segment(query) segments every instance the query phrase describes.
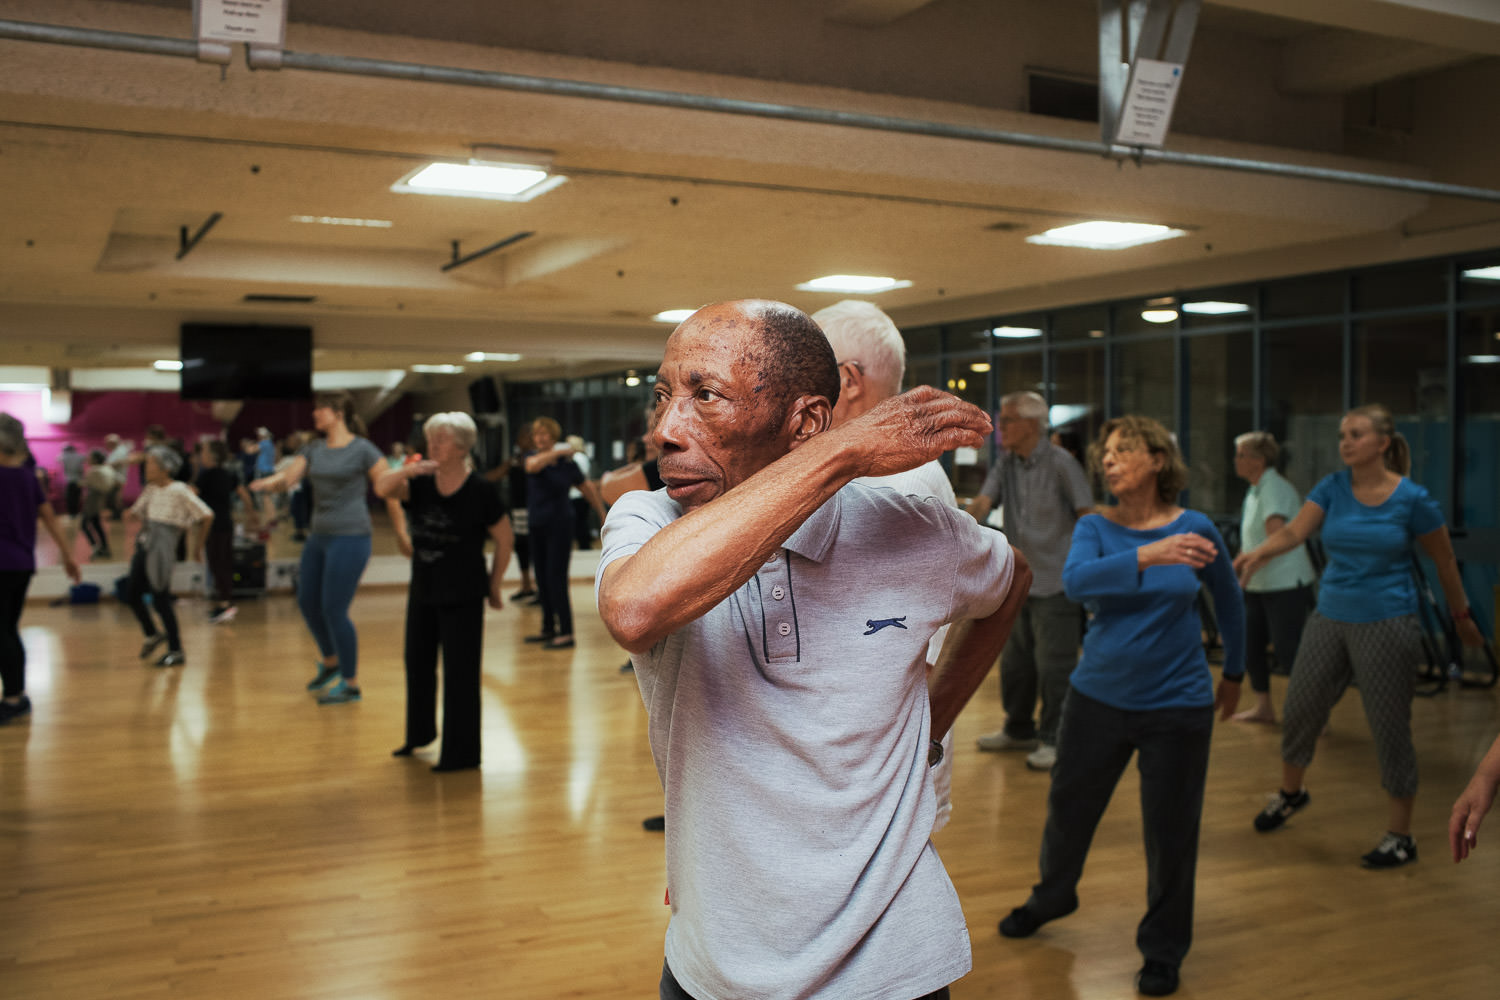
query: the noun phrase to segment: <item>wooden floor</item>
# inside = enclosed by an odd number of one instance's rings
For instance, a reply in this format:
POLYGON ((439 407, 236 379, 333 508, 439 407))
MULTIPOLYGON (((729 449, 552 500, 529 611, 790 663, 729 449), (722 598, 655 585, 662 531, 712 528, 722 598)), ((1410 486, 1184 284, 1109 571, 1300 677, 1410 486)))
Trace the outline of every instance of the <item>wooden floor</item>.
MULTIPOLYGON (((182 600, 187 667, 160 671, 136 660, 140 637, 125 607, 28 607, 23 623, 35 715, 0 732, 0 998, 37 998, 609 998, 654 998, 666 918, 661 835, 642 831, 639 820, 661 809, 639 694, 595 614, 590 585, 574 585, 578 649, 549 653, 521 641, 538 626, 535 608, 487 612, 483 771, 434 776, 424 760, 389 757, 402 738, 401 590, 367 589, 354 604, 362 642, 363 703, 320 708, 304 690, 315 652, 289 596, 245 601, 234 624, 209 627, 203 600, 182 600)), ((1183 969, 1183 998, 1494 998, 1500 994, 1500 816, 1491 816, 1474 857, 1455 867, 1442 837, 1449 805, 1499 725, 1493 693, 1465 691, 1417 702, 1414 717, 1424 778, 1416 825, 1422 861, 1393 873, 1361 871, 1356 858, 1378 840, 1385 812, 1369 737, 1354 696, 1339 706, 1309 781, 1315 802, 1279 833, 1256 835, 1249 822, 1278 778, 1276 730, 1221 724, 1216 735, 1198 883, 1197 942, 1183 969)), ((1128 775, 1100 831, 1082 887, 1083 908, 1025 942, 999 938, 995 921, 1024 898, 1035 874, 1047 783, 1016 755, 979 754, 972 741, 1002 719, 993 679, 958 723, 953 822, 937 841, 970 918, 975 970, 952 990, 956 998, 1075 1000, 1133 997, 1134 928, 1143 907, 1144 877, 1134 774, 1128 775)))

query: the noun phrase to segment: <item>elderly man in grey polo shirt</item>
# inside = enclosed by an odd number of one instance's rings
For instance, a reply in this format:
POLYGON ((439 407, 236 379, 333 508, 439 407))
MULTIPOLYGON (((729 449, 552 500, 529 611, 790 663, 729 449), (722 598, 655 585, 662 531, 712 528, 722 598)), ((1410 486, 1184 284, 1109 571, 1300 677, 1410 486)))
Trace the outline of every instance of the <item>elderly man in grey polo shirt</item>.
POLYGON ((1027 750, 1027 767, 1048 772, 1056 761, 1057 731, 1071 673, 1077 663, 1082 621, 1080 606, 1064 596, 1061 576, 1077 518, 1092 511, 1093 500, 1083 470, 1067 451, 1046 440, 1047 403, 1035 392, 1017 392, 1002 397, 999 421, 1003 453, 992 467, 968 510, 983 524, 994 505, 1003 507, 1003 528, 1013 545, 1025 553, 1034 573, 1030 594, 1000 660, 1001 697, 1006 716, 1003 729, 977 739, 981 751, 1027 750), (1041 702, 1040 725, 1032 719, 1039 693, 1041 702))
POLYGON ((615 639, 631 653, 649 720, 649 739, 666 795, 666 854, 670 916, 660 997, 723 1000, 752 996, 889 1000, 939 997, 970 968, 968 930, 953 887, 928 839, 936 809, 929 773, 935 738, 946 732, 1008 635, 1030 579, 1024 560, 1000 537, 943 503, 852 482, 916 468, 955 446, 977 446, 990 422, 980 410, 927 386, 889 400, 832 429, 840 382, 834 354, 812 319, 782 303, 747 301, 707 305, 673 331, 654 388, 662 491, 626 493, 607 516, 596 588, 601 616, 615 639), (934 673, 926 676, 926 643, 938 626, 959 620, 934 673))

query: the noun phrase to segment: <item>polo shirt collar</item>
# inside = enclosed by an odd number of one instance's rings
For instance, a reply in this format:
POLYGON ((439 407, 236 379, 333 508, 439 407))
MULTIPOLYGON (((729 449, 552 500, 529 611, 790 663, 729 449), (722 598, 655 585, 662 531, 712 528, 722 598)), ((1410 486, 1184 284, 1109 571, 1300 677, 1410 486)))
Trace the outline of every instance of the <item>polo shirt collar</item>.
POLYGON ((815 511, 790 537, 782 547, 814 562, 822 562, 833 544, 840 522, 842 489, 815 511))

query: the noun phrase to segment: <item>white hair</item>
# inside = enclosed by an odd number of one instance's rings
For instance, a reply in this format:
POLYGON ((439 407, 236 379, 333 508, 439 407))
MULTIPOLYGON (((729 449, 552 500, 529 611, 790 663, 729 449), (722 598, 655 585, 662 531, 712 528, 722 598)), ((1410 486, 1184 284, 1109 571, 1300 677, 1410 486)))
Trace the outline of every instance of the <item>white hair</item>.
POLYGON ((431 435, 436 431, 441 430, 451 434, 455 442, 466 452, 474 448, 477 438, 477 426, 470 415, 459 410, 431 415, 423 424, 423 435, 431 435))
POLYGON ((894 396, 900 391, 905 369, 905 344, 898 328, 886 314, 871 303, 858 300, 844 300, 816 312, 811 317, 824 332, 839 363, 858 362, 865 377, 885 396, 894 396))
POLYGON ((1043 429, 1047 428, 1049 408, 1044 398, 1038 393, 1031 391, 1019 391, 1002 396, 1000 402, 1001 406, 1013 406, 1022 418, 1036 421, 1043 429))

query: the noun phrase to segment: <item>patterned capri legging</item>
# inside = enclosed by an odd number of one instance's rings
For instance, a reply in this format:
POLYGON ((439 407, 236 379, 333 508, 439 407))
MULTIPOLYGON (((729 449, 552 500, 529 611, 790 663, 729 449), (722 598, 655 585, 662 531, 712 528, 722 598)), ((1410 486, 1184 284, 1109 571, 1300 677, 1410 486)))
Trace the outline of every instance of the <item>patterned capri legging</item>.
POLYGON ((1283 713, 1282 756, 1286 763, 1306 769, 1312 762, 1318 738, 1328 722, 1330 712, 1352 679, 1358 686, 1379 759, 1383 787, 1393 798, 1411 798, 1417 793, 1418 773, 1410 723, 1417 665, 1424 660, 1416 615, 1408 615, 1367 623, 1347 623, 1329 619, 1314 611, 1307 622, 1288 686, 1283 713))

